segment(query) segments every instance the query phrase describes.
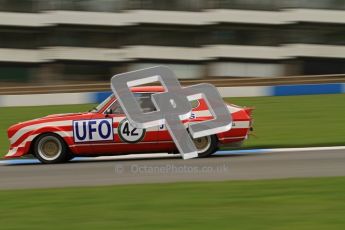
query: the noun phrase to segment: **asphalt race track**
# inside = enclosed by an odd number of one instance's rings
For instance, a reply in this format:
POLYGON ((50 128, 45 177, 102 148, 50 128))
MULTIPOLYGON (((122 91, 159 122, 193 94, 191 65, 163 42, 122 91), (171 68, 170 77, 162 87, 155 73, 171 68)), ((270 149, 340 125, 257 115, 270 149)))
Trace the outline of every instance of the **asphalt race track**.
POLYGON ((284 150, 280 151, 258 150, 243 152, 219 152, 213 157, 201 159, 182 160, 178 155, 154 155, 129 157, 123 156, 109 159, 105 158, 91 158, 85 159, 81 158, 67 164, 47 165, 39 164, 34 160, 14 161, 3 161, 0 165, 0 189, 40 188, 61 187, 106 185, 119 184, 158 183, 189 181, 211 181, 286 178, 307 177, 338 176, 345 176, 345 147, 324 149, 326 148, 303 150, 284 150))

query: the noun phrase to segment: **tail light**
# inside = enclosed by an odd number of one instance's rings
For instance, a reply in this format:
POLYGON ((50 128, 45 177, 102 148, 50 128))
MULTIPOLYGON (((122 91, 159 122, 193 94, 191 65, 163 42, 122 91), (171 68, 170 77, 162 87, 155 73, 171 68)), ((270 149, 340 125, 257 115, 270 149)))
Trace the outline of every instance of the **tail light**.
POLYGON ((247 113, 250 118, 249 129, 252 133, 254 129, 253 128, 254 119, 252 117, 252 113, 254 109, 253 107, 247 107, 249 108, 244 108, 245 112, 247 113))

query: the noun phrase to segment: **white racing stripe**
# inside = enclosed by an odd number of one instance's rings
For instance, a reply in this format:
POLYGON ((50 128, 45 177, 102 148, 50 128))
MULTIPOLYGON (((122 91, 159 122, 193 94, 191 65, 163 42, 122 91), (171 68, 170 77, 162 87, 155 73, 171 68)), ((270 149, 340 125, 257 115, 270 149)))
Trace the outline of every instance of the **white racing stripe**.
POLYGON ((10 150, 9 150, 7 154, 6 153, 5 157, 9 157, 15 155, 17 153, 17 149, 19 148, 14 148, 10 150))
POLYGON ((194 114, 196 118, 201 117, 205 117, 212 116, 211 112, 208 110, 203 110, 199 111, 192 111, 192 114, 194 114))
POLYGON ((19 147, 20 148, 25 146, 27 142, 31 141, 39 134, 36 134, 28 136, 24 141, 23 140, 19 146, 15 147, 10 150, 9 151, 6 155, 6 157, 12 156, 16 154, 19 147))
POLYGON ((227 105, 228 110, 229 108, 230 113, 234 113, 239 111, 243 109, 244 108, 232 106, 231 105, 227 105))
POLYGON ((237 122, 233 122, 232 129, 241 128, 249 128, 250 126, 250 121, 235 121, 237 122))
POLYGON ((10 143, 12 144, 16 142, 19 138, 28 132, 32 131, 33 130, 37 130, 37 129, 49 126, 55 126, 53 127, 64 126, 68 126, 68 125, 72 126, 72 120, 64 120, 66 121, 62 121, 46 122, 37 124, 26 126, 18 130, 10 139, 10 143))
MULTIPOLYGON (((12 148, 14 149, 8 150, 10 151, 6 154, 7 158, 8 156, 12 156, 16 154, 18 148, 24 147, 25 146, 27 142, 31 141, 40 134, 32 134, 34 135, 30 135, 23 141, 22 142, 19 146, 12 148)), ((53 132, 55 133, 62 137, 70 137, 72 136, 72 132, 53 132)))
MULTIPOLYGON (((212 116, 211 112, 208 110, 201 110, 197 111, 192 111, 196 116, 197 117, 203 117, 212 116)), ((243 108, 233 106, 229 105, 227 105, 227 107, 230 112, 230 113, 234 113, 239 111, 243 109, 243 108)))

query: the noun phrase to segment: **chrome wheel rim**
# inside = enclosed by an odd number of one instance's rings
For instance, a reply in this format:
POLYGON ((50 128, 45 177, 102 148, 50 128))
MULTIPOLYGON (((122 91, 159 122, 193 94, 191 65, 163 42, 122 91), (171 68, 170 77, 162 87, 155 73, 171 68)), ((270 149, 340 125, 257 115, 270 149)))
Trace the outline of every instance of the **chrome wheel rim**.
POLYGON ((62 147, 61 143, 59 139, 53 136, 46 136, 39 141, 38 146, 38 152, 41 157, 46 160, 50 161, 54 160, 58 158, 62 151, 62 147))
POLYGON ((206 136, 202 137, 193 139, 193 141, 197 149, 198 154, 199 153, 202 153, 206 151, 210 148, 211 144, 211 140, 210 136, 206 136))

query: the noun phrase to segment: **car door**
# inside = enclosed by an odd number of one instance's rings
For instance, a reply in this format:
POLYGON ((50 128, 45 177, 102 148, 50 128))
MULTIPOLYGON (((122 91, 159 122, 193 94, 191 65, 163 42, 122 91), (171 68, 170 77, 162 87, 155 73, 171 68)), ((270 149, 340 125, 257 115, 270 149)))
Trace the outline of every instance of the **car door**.
MULTIPOLYGON (((104 113, 100 114, 95 114, 94 119, 107 119, 112 122, 113 134, 113 138, 111 142, 107 141, 103 141, 96 143, 92 146, 92 151, 97 154, 110 153, 124 153, 122 154, 137 152, 145 152, 156 151, 157 147, 156 145, 158 136, 158 126, 145 129, 136 128, 132 125, 130 123, 126 117, 117 99, 106 109, 104 113)), ((154 106, 151 100, 151 93, 133 93, 137 99, 139 104, 144 112, 154 111, 154 106)))
MULTIPOLYGON (((158 141, 162 147, 163 147, 170 150, 168 151, 176 151, 176 147, 174 142, 165 124, 158 127, 158 141)), ((197 119, 200 114, 199 108, 200 104, 200 101, 198 100, 194 100, 190 102, 192 107, 192 111, 190 116, 187 120, 186 122, 190 123, 191 122, 196 122, 197 119)))

